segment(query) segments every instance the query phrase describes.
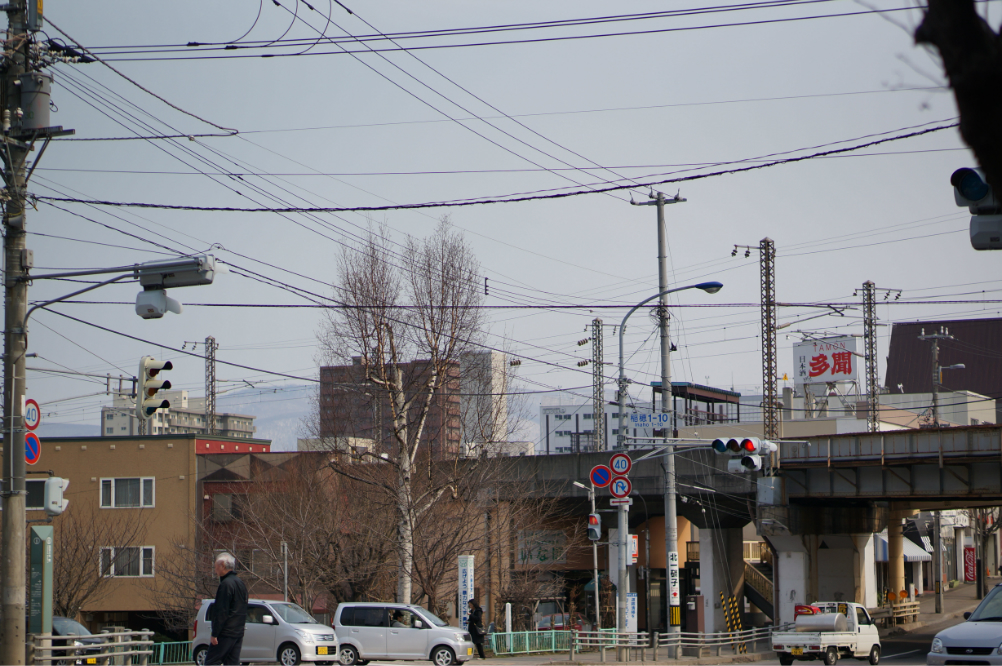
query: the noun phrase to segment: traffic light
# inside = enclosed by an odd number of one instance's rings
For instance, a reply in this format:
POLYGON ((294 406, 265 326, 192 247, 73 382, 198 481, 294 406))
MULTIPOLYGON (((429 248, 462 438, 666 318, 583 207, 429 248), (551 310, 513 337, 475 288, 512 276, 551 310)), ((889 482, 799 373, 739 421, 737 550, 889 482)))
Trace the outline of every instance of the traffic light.
POLYGON ((588 521, 588 536, 589 540, 596 541, 600 540, 601 536, 601 517, 597 514, 589 514, 588 521))
POLYGON ((172 370, 174 365, 169 361, 159 361, 149 356, 145 356, 140 360, 138 375, 139 387, 136 398, 136 412, 139 419, 146 420, 161 408, 167 408, 171 405, 167 399, 156 399, 156 393, 161 390, 171 389, 170 381, 155 379, 162 370, 172 370))
POLYGON ((711 447, 717 454, 730 454, 736 456, 728 460, 727 471, 733 473, 743 473, 751 471, 759 471, 762 467, 762 457, 777 450, 777 445, 772 442, 753 437, 741 438, 717 439, 712 442, 711 447))
POLYGON ((957 206, 967 206, 972 214, 970 225, 970 235, 972 247, 977 250, 1002 250, 1002 202, 994 194, 992 188, 987 182, 981 169, 962 168, 955 171, 950 178, 954 189, 955 199, 957 206))
POLYGON ((56 516, 61 514, 69 504, 69 500, 63 499, 64 493, 70 482, 66 479, 57 477, 51 477, 45 480, 44 487, 44 499, 43 504, 45 512, 49 516, 56 516))

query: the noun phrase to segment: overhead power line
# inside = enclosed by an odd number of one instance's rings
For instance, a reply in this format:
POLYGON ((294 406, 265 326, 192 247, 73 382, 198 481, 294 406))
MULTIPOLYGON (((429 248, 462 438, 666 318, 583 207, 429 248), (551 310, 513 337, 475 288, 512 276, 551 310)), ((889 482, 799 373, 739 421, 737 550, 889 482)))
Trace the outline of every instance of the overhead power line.
POLYGON ((34 200, 44 202, 80 203, 99 206, 214 212, 271 213, 325 213, 348 212, 372 212, 429 208, 445 208, 568 198, 582 195, 636 189, 697 180, 745 172, 855 151, 890 142, 913 138, 948 129, 958 127, 958 123, 949 123, 904 134, 875 140, 866 143, 741 167, 654 181, 625 185, 598 186, 591 189, 504 198, 487 198, 375 206, 335 207, 265 207, 249 208, 218 206, 196 206, 176 204, 160 204, 144 202, 128 202, 31 195, 34 200))

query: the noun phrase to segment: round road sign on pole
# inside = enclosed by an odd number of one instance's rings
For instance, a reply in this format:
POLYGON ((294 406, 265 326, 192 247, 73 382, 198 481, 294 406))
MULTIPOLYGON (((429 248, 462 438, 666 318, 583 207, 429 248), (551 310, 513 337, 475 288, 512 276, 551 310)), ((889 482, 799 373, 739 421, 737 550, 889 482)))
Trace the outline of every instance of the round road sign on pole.
POLYGON ((24 404, 23 419, 25 428, 30 431, 34 431, 40 424, 40 409, 38 403, 33 399, 27 399, 24 404))
POLYGON ((610 458, 610 467, 616 475, 625 475, 629 473, 632 467, 632 460, 629 455, 622 453, 618 453, 610 458))
POLYGON ((613 477, 613 473, 609 467, 605 465, 597 465, 591 470, 589 478, 593 485, 598 488, 603 488, 609 485, 613 477))
POLYGON ((40 458, 41 448, 41 443, 39 437, 32 432, 25 433, 25 455, 26 463, 30 465, 36 464, 40 458))
POLYGON ((632 491, 632 485, 627 477, 617 476, 612 481, 610 485, 610 491, 614 498, 624 498, 630 495, 632 491))

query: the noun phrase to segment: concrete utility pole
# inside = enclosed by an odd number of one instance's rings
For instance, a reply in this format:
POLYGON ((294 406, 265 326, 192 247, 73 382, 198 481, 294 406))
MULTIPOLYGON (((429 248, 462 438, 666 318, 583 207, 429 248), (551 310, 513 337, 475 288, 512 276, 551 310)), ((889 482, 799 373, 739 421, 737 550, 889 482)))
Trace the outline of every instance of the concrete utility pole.
POLYGON ((939 333, 926 335, 923 327, 919 340, 932 340, 932 414, 933 422, 932 427, 940 428, 939 414, 938 393, 939 387, 942 382, 942 370, 965 369, 965 364, 956 364, 944 367, 939 364, 939 340, 951 340, 955 339, 946 328, 941 327, 939 333))
POLYGON ((933 544, 935 553, 934 556, 934 570, 935 612, 941 615, 944 611, 943 568, 941 534, 941 512, 937 510, 934 513, 934 527, 933 544))
MULTIPOLYGON (((664 211, 665 204, 686 201, 677 195, 673 199, 666 200, 663 193, 658 192, 654 201, 636 205, 657 205, 659 281, 659 321, 661 352, 661 392, 662 432, 665 447, 670 446, 670 439, 675 435, 671 410, 672 394, 670 360, 670 347, 668 305, 668 292, 666 234, 664 211)), ((670 448, 662 463, 665 476, 664 502, 665 514, 666 571, 668 582, 668 634, 677 634, 681 628, 681 609, 680 604, 677 538, 676 478, 674 457, 670 448)))
POLYGON ((205 411, 207 423, 206 435, 211 435, 215 434, 216 414, 216 371, 215 352, 219 348, 213 336, 208 336, 205 340, 204 348, 205 350, 205 411))

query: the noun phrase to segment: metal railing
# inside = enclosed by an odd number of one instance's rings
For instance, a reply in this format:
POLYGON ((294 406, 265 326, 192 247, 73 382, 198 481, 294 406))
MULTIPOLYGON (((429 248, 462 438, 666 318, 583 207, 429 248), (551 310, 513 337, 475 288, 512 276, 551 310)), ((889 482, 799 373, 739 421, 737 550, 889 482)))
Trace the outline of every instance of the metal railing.
POLYGON ((31 634, 31 662, 37 664, 49 664, 62 661, 78 661, 103 665, 115 665, 136 664, 147 666, 153 645, 151 638, 153 631, 134 631, 103 632, 95 635, 69 635, 56 637, 31 634), (99 637, 103 642, 74 645, 75 641, 91 640, 99 637), (53 640, 62 645, 52 645, 53 640))
POLYGON ((543 630, 541 631, 507 632, 497 632, 489 634, 491 651, 496 655, 503 655, 524 654, 536 652, 562 652, 570 649, 572 631, 543 630))
MULTIPOLYGON (((753 628, 739 632, 700 633, 684 632, 676 634, 665 634, 657 637, 656 646, 668 648, 670 656, 681 651, 684 655, 703 656, 703 650, 714 650, 716 656, 721 656, 724 649, 729 648, 736 654, 746 651, 753 654, 761 642, 767 651, 771 649, 772 634, 776 631, 785 631, 792 628, 794 624, 786 624, 778 627, 753 628)), ((653 657, 657 658, 657 649, 653 657)))
POLYGON ((162 665, 183 664, 192 662, 192 641, 185 641, 183 642, 169 642, 157 643, 152 646, 152 654, 149 658, 149 664, 158 665, 162 665))
POLYGON ((774 590, 773 582, 764 574, 755 567, 749 563, 745 561, 744 570, 745 581, 765 599, 772 602, 774 590))

